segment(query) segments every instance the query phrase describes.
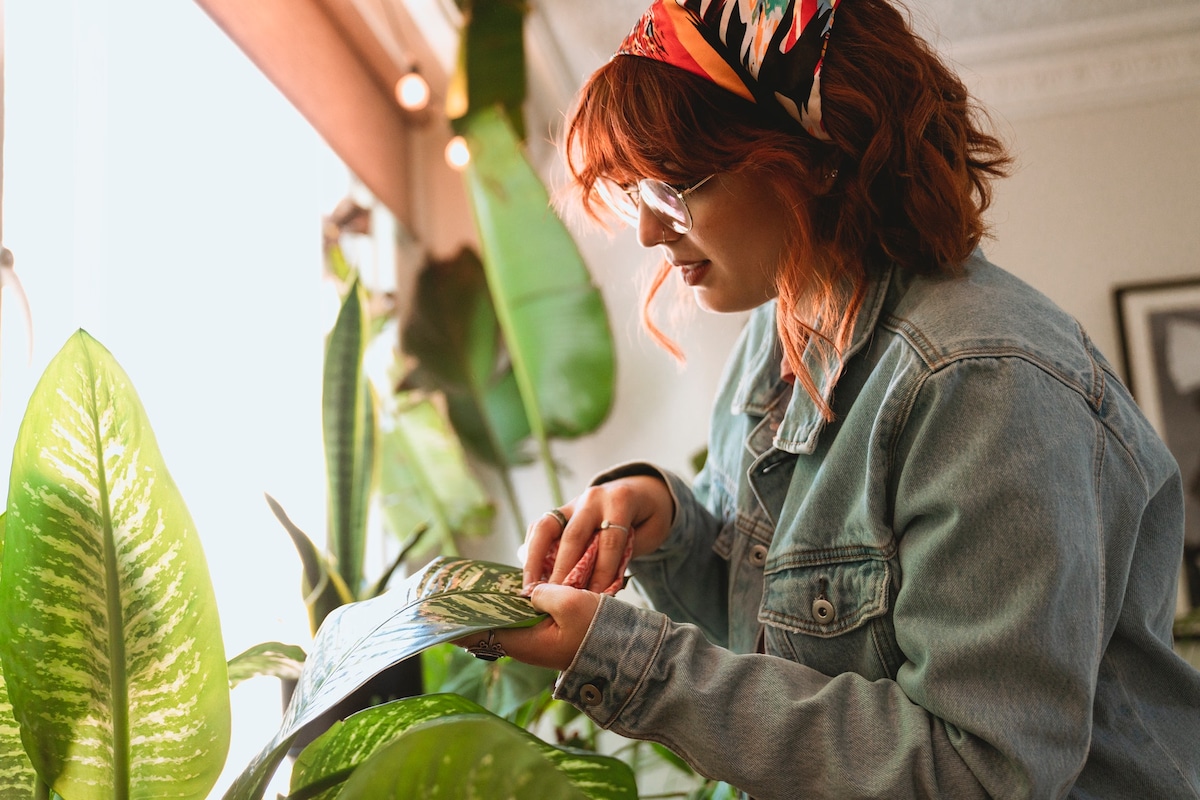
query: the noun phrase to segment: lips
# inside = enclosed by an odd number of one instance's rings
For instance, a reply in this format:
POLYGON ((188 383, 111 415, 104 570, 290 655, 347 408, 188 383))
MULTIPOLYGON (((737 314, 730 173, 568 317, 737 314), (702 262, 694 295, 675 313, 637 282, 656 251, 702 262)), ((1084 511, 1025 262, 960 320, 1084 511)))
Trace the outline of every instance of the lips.
POLYGON ((689 286, 695 286, 701 283, 711 263, 706 260, 704 261, 676 264, 681 271, 682 280, 689 286))

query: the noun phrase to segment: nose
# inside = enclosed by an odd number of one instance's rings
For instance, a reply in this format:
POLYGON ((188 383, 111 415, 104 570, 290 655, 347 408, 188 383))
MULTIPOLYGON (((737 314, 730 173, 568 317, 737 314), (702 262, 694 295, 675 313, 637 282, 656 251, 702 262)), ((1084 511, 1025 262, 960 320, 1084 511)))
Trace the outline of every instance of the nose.
POLYGON ((681 236, 664 223, 648 208, 645 202, 640 202, 637 230, 639 243, 644 247, 649 248, 673 241, 681 236))

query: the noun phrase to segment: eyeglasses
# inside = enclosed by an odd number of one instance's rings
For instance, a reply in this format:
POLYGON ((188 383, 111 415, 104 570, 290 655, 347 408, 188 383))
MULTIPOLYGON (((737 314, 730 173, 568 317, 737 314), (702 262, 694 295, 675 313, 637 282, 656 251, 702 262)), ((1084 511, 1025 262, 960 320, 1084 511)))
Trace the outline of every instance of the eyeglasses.
POLYGON ((640 203, 644 202, 657 219, 677 233, 686 235, 693 227, 693 220, 685 198, 714 177, 715 173, 688 187, 679 188, 658 179, 644 178, 631 186, 624 186, 605 179, 598 180, 596 184, 597 190, 603 200, 614 213, 633 226, 638 224, 640 203))

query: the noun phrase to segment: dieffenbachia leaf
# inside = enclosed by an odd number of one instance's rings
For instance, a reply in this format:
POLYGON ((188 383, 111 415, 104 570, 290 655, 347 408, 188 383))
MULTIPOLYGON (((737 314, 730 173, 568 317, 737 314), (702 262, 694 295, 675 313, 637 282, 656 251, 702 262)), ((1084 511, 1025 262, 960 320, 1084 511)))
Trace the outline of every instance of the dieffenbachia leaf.
POLYGON ((164 463, 145 412, 129 380, 110 353, 84 331, 78 331, 50 363, 34 391, 18 433, 12 462, 0 595, 0 656, 12 705, 33 764, 46 783, 71 800, 123 800, 136 797, 204 799, 220 775, 229 743, 230 714, 226 667, 216 603, 204 556, 190 516, 164 463))
POLYGON ((292 796, 297 800, 343 800, 445 796, 450 797, 631 800, 637 797, 636 784, 631 767, 618 759, 593 753, 555 747, 524 730, 455 695, 432 695, 381 706, 354 715, 313 743, 299 758, 293 772, 292 796), (344 782, 339 791, 329 785, 340 778, 344 782), (311 795, 306 788, 330 787, 311 795))
POLYGON ((383 670, 431 646, 495 628, 529 626, 543 618, 520 593, 523 584, 520 568, 471 560, 439 558, 395 588, 376 598, 349 604, 333 611, 317 633, 295 693, 276 735, 243 772, 224 796, 228 800, 258 800, 292 741, 302 729, 358 687, 383 670))
MULTIPOLYGON (((18 725, 14 716, 2 670, 0 670, 0 798, 28 798, 33 796, 36 774, 23 746, 18 725)), ((6 515, 0 513, 0 566, 3 561, 4 530, 6 515)))
POLYGON ((298 680, 306 658, 304 650, 298 646, 285 644, 278 642, 266 642, 251 647, 229 660, 228 665, 228 676, 231 689, 240 683, 255 677, 264 676, 274 677, 283 680, 298 680))

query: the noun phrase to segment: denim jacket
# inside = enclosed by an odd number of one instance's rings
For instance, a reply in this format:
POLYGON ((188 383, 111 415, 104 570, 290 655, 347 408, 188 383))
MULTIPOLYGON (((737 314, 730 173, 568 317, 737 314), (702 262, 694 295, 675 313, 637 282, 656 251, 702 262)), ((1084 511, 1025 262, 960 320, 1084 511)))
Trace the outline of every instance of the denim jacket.
POLYGON ((914 277, 893 271, 871 285, 840 375, 812 358, 808 364, 837 418, 826 424, 806 393, 781 380, 774 302, 755 310, 733 353, 715 406, 706 465, 691 488, 674 475, 645 464, 623 465, 596 480, 638 472, 662 475, 677 505, 671 532, 660 551, 634 561, 633 574, 650 608, 605 597, 572 666, 560 676, 556 691, 604 728, 671 747, 704 775, 725 781, 758 798, 1200 798, 1200 674, 1173 652, 1171 631, 1182 550, 1182 488, 1178 467, 1112 370, 1075 321, 1046 298, 975 253, 961 277, 914 277))

